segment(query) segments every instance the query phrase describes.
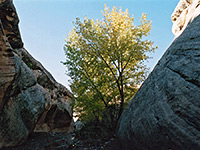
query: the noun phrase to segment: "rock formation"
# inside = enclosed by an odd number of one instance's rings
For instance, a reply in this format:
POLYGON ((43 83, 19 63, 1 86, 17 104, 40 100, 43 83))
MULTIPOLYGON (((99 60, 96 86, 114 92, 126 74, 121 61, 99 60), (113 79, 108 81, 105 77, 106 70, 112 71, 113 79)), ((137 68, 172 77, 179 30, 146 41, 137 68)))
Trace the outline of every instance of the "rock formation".
POLYGON ((199 9, 200 1, 198 0, 181 0, 178 4, 173 13, 171 17, 173 22, 173 24, 172 31, 175 36, 176 37, 177 37, 184 31, 188 24, 192 22, 199 14, 199 9))
POLYGON ((198 0, 181 0, 172 16, 172 19, 174 23, 173 30, 177 38, 173 42, 144 83, 127 107, 123 113, 120 120, 118 132, 119 137, 123 145, 123 149, 146 150, 153 150, 157 149, 162 150, 187 150, 191 149, 195 150, 200 149, 200 24, 200 8, 198 0))
POLYGON ((70 101, 71 93, 63 86, 55 81, 55 80, 47 70, 27 52, 23 46, 18 26, 19 20, 14 6, 11 0, 0 0, 0 148, 2 147, 15 146, 25 142, 29 134, 34 131, 41 132, 48 132, 52 131, 59 132, 67 132, 73 129, 73 123, 72 114, 70 106, 70 101))

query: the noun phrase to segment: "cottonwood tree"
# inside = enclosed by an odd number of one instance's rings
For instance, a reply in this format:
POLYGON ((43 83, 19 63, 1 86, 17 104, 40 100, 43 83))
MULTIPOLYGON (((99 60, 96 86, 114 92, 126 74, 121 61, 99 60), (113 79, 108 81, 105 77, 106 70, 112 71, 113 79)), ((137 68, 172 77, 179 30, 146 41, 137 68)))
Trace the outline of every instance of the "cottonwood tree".
POLYGON ((109 8, 105 4, 103 12, 102 10, 103 20, 88 19, 86 16, 82 22, 78 17, 74 23, 74 28, 69 34, 66 40, 65 50, 66 60, 64 63, 67 67, 68 74, 71 78, 71 87, 72 91, 75 96, 75 108, 79 113, 80 119, 89 120, 107 121, 115 125, 119 119, 125 106, 135 94, 138 89, 138 87, 144 80, 146 76, 147 68, 143 62, 150 57, 146 56, 148 52, 153 52, 155 48, 152 41, 148 40, 144 37, 148 36, 151 29, 151 22, 147 20, 147 15, 143 13, 140 19, 141 24, 137 26, 134 23, 134 17, 129 14, 127 9, 123 12, 121 8, 118 11, 116 7, 109 8))

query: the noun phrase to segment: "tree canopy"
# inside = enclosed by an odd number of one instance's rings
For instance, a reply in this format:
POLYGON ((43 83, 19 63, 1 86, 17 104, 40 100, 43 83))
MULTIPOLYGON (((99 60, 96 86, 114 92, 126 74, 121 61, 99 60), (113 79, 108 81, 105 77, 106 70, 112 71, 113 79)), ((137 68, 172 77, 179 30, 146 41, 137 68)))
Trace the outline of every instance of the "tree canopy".
POLYGON ((111 122, 117 122, 125 106, 135 94, 139 86, 144 80, 147 74, 147 68, 144 62, 149 58, 147 54, 149 52, 153 52, 157 48, 153 46, 153 42, 145 37, 149 35, 151 28, 151 21, 147 21, 147 15, 143 13, 140 19, 140 25, 136 26, 134 23, 134 17, 129 14, 128 10, 127 8, 124 12, 121 7, 119 10, 115 7, 110 8, 105 5, 102 12, 103 18, 100 20, 88 19, 86 16, 82 22, 78 17, 74 23, 74 28, 69 34, 66 40, 65 50, 66 60, 64 63, 67 67, 68 74, 71 78, 70 82, 72 91, 75 96, 75 108, 79 113, 80 119, 87 120, 99 120, 106 119, 111 122))

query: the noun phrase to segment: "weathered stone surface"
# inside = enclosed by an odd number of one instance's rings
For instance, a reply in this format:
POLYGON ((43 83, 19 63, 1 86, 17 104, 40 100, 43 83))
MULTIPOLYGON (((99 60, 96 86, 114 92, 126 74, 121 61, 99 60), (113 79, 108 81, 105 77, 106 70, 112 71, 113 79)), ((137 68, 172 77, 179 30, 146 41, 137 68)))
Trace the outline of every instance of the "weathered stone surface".
MULTIPOLYGON (((123 145, 123 149, 132 149, 136 150, 157 149, 166 150, 170 149, 175 150, 179 149, 184 150, 194 149, 195 150, 200 149, 200 25, 200 15, 187 24, 187 28, 182 33, 172 44, 165 53, 154 69, 137 93, 121 116, 118 133, 123 145)), ((198 10, 197 1, 190 1, 192 5, 196 5, 198 10)), ((197 13, 195 10, 195 16, 197 13)))
POLYGON ((0 0, 0 18, 4 28, 4 31, 9 42, 12 48, 19 48, 23 47, 23 43, 21 39, 21 37, 18 26, 19 21, 18 16, 16 12, 15 8, 12 2, 14 0, 0 0))
POLYGON ((173 24, 172 31, 176 38, 177 37, 185 30, 185 29, 189 23, 193 21, 193 19, 199 15, 200 9, 199 4, 200 6, 200 1, 198 0, 180 0, 180 2, 178 4, 171 17, 173 22, 173 24))
POLYGON ((4 94, 9 87, 14 78, 15 72, 14 55, 11 48, 9 47, 9 43, 7 41, 6 37, 4 33, 3 27, 1 21, 0 22, 0 59, 1 57, 0 62, 0 112, 6 100, 5 96, 7 96, 4 94))
POLYGON ((73 122, 70 101, 71 93, 62 85, 56 82, 50 73, 36 60, 23 48, 23 44, 20 35, 18 27, 18 19, 17 14, 13 5, 12 0, 0 0, 0 148, 3 147, 16 146, 25 142, 30 133, 34 132, 65 132, 67 133, 73 129, 73 122))
POLYGON ((18 50, 18 51, 21 55, 23 62, 28 65, 30 69, 35 73, 31 74, 36 78, 37 83, 43 87, 48 93, 46 97, 47 97, 47 100, 45 110, 36 125, 35 131, 40 132, 46 132, 53 131, 60 132, 72 130, 73 126, 72 115, 72 113, 70 105, 70 100, 71 94, 68 89, 67 89, 62 85, 56 82, 55 80, 49 72, 36 60, 23 48, 19 49, 18 50), (57 119, 60 118, 60 120, 57 119))

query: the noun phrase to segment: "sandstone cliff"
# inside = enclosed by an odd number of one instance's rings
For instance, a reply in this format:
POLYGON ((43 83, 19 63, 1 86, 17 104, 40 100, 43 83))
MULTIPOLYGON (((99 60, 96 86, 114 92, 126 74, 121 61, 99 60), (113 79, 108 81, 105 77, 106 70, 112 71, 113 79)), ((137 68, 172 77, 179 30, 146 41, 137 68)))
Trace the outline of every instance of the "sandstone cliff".
POLYGON ((172 19, 174 23, 173 27, 173 31, 176 37, 173 42, 144 83, 123 113, 120 120, 118 134, 123 145, 123 149, 146 150, 153 150, 157 149, 162 150, 166 150, 170 149, 175 150, 187 150, 191 149, 194 150, 200 149, 200 24, 200 11, 199 0, 181 0, 177 6, 172 16, 172 19))
POLYGON ((11 0, 0 0, 0 147, 16 146, 26 141, 29 134, 34 131, 47 132, 53 131, 58 132, 67 132, 73 129, 73 122, 70 101, 71 93, 63 86, 55 81, 55 80, 51 75, 38 61, 33 58, 23 46, 18 26, 19 20, 14 6, 11 0))

